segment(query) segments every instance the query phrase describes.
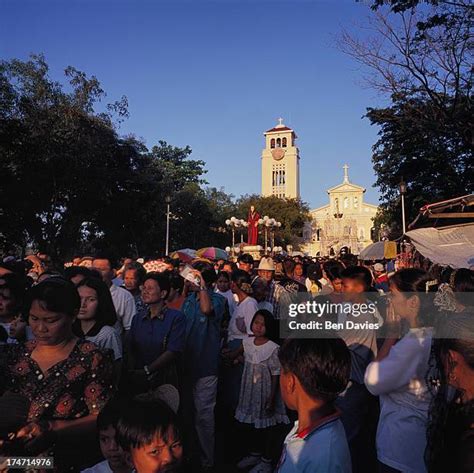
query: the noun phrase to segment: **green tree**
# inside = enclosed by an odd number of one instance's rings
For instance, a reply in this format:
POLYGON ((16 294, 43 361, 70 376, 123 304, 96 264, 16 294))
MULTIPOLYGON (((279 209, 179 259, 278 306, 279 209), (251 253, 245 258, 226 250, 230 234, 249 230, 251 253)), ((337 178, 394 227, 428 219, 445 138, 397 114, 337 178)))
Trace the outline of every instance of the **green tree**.
POLYGON ((16 60, 0 62, 0 73, 2 113, 0 117, 0 167, 3 184, 0 191, 1 211, 1 227, 4 240, 18 242, 23 246, 33 243, 54 257, 65 254, 79 245, 82 224, 91 220, 98 208, 109 207, 122 177, 129 171, 131 161, 139 156, 135 142, 119 139, 112 124, 114 116, 111 112, 94 114, 93 105, 105 95, 95 77, 89 78, 72 68, 66 69, 65 74, 71 86, 71 92, 65 92, 60 84, 49 78, 47 65, 43 56, 32 56, 28 62, 16 60))
MULTIPOLYGON (((398 224, 401 220, 400 214, 401 210, 398 186, 402 178, 407 182, 406 207, 408 223, 415 218, 420 207, 427 203, 444 200, 455 196, 459 196, 474 191, 474 172, 472 148, 462 135, 462 131, 456 125, 455 121, 442 120, 436 113, 428 99, 403 97, 395 99, 393 106, 383 109, 369 109, 367 115, 371 123, 380 127, 379 138, 373 148, 373 161, 377 179, 376 184, 380 190, 383 201, 382 207, 388 220, 396 223, 393 229, 395 234, 400 233, 401 229, 398 224)), ((457 106, 457 113, 471 114, 470 105, 466 103, 464 110, 457 106)), ((471 120, 467 115, 465 121, 471 120)))
POLYGON ((472 48, 471 31, 473 10, 463 1, 430 1, 421 8, 419 0, 375 0, 372 5, 374 11, 363 28, 369 32, 362 39, 351 32, 343 31, 339 43, 340 49, 351 56, 362 65, 367 84, 388 96, 391 104, 382 108, 368 108, 366 116, 372 124, 379 127, 379 137, 373 148, 372 158, 377 176, 376 186, 380 189, 385 217, 392 221, 394 234, 399 234, 400 210, 398 186, 402 176, 407 183, 407 222, 412 221, 422 204, 465 194, 473 190, 473 159, 472 48))
POLYGON ((16 245, 22 248, 32 245, 58 259, 72 256, 76 252, 104 248, 118 255, 154 253, 164 249, 165 221, 165 195, 178 196, 188 184, 203 184, 204 162, 190 159, 191 149, 174 147, 163 141, 149 151, 141 142, 132 136, 120 137, 117 131, 117 124, 128 116, 126 98, 105 106, 105 112, 97 113, 93 107, 106 96, 98 80, 68 66, 65 71, 70 91, 49 77, 48 65, 42 55, 34 55, 27 61, 14 60, 0 62, 0 172, 3 180, 0 189, 0 244, 5 248, 16 245))
MULTIPOLYGON (((166 196, 171 196, 171 234, 170 249, 177 249, 185 239, 181 238, 190 230, 181 224, 184 218, 180 213, 185 209, 187 203, 183 203, 183 199, 190 199, 188 185, 195 184, 191 189, 200 189, 200 184, 204 183, 202 177, 205 172, 203 161, 189 159, 192 152, 190 147, 181 148, 170 145, 164 141, 160 141, 158 145, 152 147, 151 151, 144 149, 126 179, 121 197, 116 200, 117 208, 121 209, 120 216, 110 214, 110 224, 106 216, 99 215, 99 220, 106 234, 102 237, 104 243, 114 238, 117 240, 121 236, 122 243, 120 247, 121 254, 127 252, 132 255, 149 255, 162 254, 165 247, 166 219, 166 196)), ((202 195, 196 192, 194 197, 199 200, 202 195)), ((200 213, 195 213, 196 218, 200 213)))

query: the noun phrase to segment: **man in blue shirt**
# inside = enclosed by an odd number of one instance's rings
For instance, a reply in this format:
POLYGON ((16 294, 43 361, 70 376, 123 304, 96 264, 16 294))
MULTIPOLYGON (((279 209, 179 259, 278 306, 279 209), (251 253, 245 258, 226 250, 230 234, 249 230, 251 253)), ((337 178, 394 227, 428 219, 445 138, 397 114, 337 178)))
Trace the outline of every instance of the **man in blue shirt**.
POLYGON ((188 385, 183 391, 192 393, 192 398, 187 401, 189 410, 191 403, 194 408, 194 424, 201 452, 201 463, 204 468, 211 468, 214 464, 215 430, 214 408, 216 403, 217 389, 217 380, 221 343, 221 329, 226 313, 226 299, 213 291, 213 285, 217 277, 213 267, 204 263, 196 263, 194 273, 200 281, 199 286, 191 283, 186 279, 184 293, 187 296, 182 308, 185 317, 186 329, 186 339, 183 359, 184 363, 184 374, 188 385))
POLYGON ((185 334, 185 324, 184 315, 180 312, 166 307, 166 300, 170 286, 169 273, 161 273, 149 272, 145 277, 142 288, 142 294, 143 300, 146 305, 144 309, 134 317, 128 337, 129 353, 130 380, 137 390, 145 389, 167 383, 178 386, 176 363, 184 348, 185 334))

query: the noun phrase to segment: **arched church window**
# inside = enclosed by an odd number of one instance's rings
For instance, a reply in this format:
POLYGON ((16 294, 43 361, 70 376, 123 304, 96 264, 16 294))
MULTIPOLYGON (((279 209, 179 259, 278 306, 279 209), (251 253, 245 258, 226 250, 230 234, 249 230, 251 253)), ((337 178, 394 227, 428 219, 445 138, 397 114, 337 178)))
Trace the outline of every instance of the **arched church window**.
POLYGON ((339 208, 339 200, 340 199, 336 198, 334 200, 334 205, 336 210, 340 209, 339 208))
POLYGON ((282 140, 282 147, 287 147, 287 139, 285 136, 282 140))
POLYGON ((350 198, 346 197, 344 199, 344 208, 349 208, 349 199, 350 198))
POLYGON ((275 140, 276 139, 272 138, 270 144, 270 145, 272 149, 275 148, 275 140))
POLYGON ((365 235, 364 228, 360 228, 359 233, 359 239, 361 240, 365 240, 365 235))
POLYGON ((355 196, 353 202, 354 208, 358 208, 358 198, 359 197, 355 196))
POLYGON ((278 137, 276 141, 276 145, 279 149, 281 146, 281 139, 279 138, 278 137))

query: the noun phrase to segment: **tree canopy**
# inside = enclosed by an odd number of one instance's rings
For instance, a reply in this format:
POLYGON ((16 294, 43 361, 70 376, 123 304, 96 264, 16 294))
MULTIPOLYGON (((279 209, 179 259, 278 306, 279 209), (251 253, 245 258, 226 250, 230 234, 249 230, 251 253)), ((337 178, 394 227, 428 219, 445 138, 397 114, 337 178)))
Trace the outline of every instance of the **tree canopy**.
MULTIPOLYGON (((435 0, 424 2, 417 0, 375 0, 372 4, 373 11, 364 27, 365 35, 362 39, 352 32, 343 31, 339 39, 339 48, 362 65, 366 82, 378 91, 388 95, 391 104, 382 108, 368 107, 366 116, 372 124, 379 127, 378 139, 373 148, 372 158, 377 178, 375 185, 380 188, 385 222, 399 222, 400 211, 398 186, 402 178, 407 182, 407 221, 413 219, 423 204, 466 194, 473 191, 473 160, 472 47, 471 29, 473 10, 466 2, 458 0, 449 1, 435 0)), ((393 225, 394 234, 401 230, 393 225)))
POLYGON ((144 144, 133 137, 118 136, 117 124, 128 115, 126 97, 105 106, 105 112, 95 112, 95 106, 106 97, 98 80, 70 67, 64 69, 69 89, 50 78, 48 66, 43 56, 37 54, 26 61, 13 60, 0 62, 0 168, 3 184, 0 190, 0 225, 3 248, 13 245, 20 247, 35 246, 56 258, 99 247, 107 247, 120 254, 157 251, 164 246, 163 234, 165 210, 164 196, 169 193, 178 195, 189 183, 203 183, 204 161, 190 159, 191 149, 175 147, 162 142, 148 150, 144 144))
POLYGON ((166 197, 170 196, 170 249, 189 247, 215 246, 224 247, 230 244, 230 233, 224 221, 233 215, 246 219, 251 201, 264 214, 277 218, 284 226, 277 236, 277 243, 297 243, 297 235, 308 217, 307 206, 300 201, 248 196, 236 199, 221 189, 206 186, 204 160, 191 159, 192 151, 189 146, 182 148, 160 141, 149 149, 144 143, 133 136, 121 136, 118 131, 120 122, 128 117, 126 96, 113 103, 97 106, 107 97, 98 80, 70 66, 64 70, 65 84, 52 80, 45 58, 41 55, 32 55, 28 61, 13 60, 0 62, 0 170, 3 184, 0 188, 0 245, 4 251, 33 247, 60 259, 104 249, 115 255, 152 256, 163 253, 165 245, 166 219, 166 197))

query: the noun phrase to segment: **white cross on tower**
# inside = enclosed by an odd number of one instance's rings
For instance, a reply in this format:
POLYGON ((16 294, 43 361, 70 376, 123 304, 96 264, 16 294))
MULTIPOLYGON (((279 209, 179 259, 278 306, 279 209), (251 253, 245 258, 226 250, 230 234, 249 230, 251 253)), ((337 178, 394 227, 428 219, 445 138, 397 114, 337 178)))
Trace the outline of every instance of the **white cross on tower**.
POLYGON ((344 183, 348 183, 349 182, 348 173, 349 166, 346 163, 343 167, 344 171, 344 183))
POLYGON ((279 124, 279 126, 282 126, 283 124, 283 118, 279 117, 281 118, 278 118, 279 124))

